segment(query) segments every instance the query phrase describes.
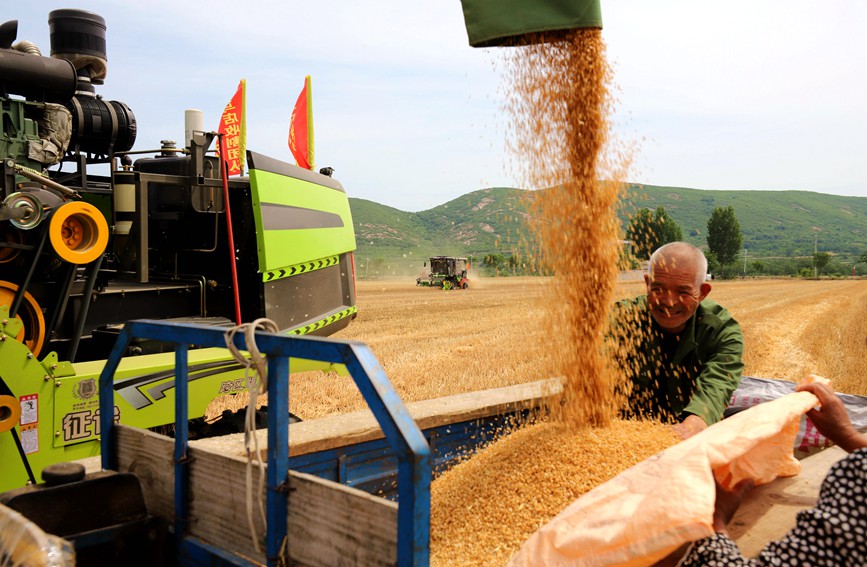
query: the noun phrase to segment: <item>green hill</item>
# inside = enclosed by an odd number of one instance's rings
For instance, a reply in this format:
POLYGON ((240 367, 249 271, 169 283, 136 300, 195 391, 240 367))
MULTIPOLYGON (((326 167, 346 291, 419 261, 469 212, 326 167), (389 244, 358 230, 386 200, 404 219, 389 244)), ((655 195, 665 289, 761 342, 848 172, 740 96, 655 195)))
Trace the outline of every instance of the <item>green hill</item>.
POLYGON ((838 196, 802 191, 713 191, 672 187, 648 186, 631 186, 629 193, 635 193, 624 201, 623 213, 634 211, 637 206, 652 207, 662 206, 682 228, 686 240, 698 245, 706 244, 706 223, 714 207, 732 205, 741 227, 745 246, 751 255, 792 257, 812 255, 815 245, 819 250, 847 256, 855 256, 867 251, 867 198, 838 196))
POLYGON ((366 262, 373 261, 382 272, 389 266, 389 273, 414 273, 429 256, 437 255, 481 257, 490 253, 510 254, 522 227, 524 215, 520 200, 525 192, 508 188, 489 188, 470 193, 429 210, 416 213, 409 213, 362 199, 350 198, 357 244, 356 261, 363 270, 366 262))
MULTIPOLYGON (((707 221, 714 207, 732 205, 739 221, 750 260, 809 257, 815 249, 831 253, 837 262, 852 264, 867 250, 867 197, 836 196, 804 191, 717 191, 672 187, 629 185, 621 202, 619 212, 624 225, 637 208, 663 206, 682 229, 685 240, 700 246, 705 246, 707 221)), ((350 198, 358 247, 355 260, 363 268, 372 264, 382 273, 415 273, 430 255, 474 256, 481 259, 488 254, 510 255, 523 238, 524 200, 532 195, 526 191, 510 188, 488 188, 472 192, 427 211, 410 213, 361 199, 350 198)))

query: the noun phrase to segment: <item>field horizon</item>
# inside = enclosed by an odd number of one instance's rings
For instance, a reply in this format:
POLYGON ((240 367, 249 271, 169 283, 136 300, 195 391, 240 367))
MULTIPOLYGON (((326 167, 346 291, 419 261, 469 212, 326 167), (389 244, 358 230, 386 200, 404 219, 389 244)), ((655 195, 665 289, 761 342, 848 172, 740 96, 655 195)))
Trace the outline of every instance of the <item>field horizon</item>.
MULTIPOLYGON (((359 316, 334 338, 361 341, 369 345, 404 403, 536 381, 563 375, 545 351, 541 323, 543 290, 552 278, 532 277, 482 278, 471 289, 447 291, 422 287, 400 279, 358 281, 357 291, 359 316)), ((863 366, 864 338, 867 334, 867 279, 831 280, 787 279, 715 281, 709 298, 725 306, 741 324, 745 339, 745 376, 797 382, 811 373, 827 377, 838 392, 867 396, 867 368, 863 366)), ((290 411, 305 420, 365 409, 365 404, 351 380, 318 373, 294 374, 291 380, 290 411)), ((642 280, 619 282, 615 296, 626 297, 644 293, 642 280)))

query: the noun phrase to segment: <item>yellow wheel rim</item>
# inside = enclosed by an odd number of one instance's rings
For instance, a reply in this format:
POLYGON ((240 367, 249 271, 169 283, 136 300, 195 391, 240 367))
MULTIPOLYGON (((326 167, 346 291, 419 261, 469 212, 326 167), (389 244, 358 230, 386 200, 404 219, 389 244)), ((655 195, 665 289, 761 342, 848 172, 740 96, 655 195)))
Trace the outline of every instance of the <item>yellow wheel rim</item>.
POLYGON ((2 395, 0 398, 0 433, 8 431, 18 424, 21 409, 17 399, 15 397, 7 395, 2 395))
MULTIPOLYGON (((34 354, 38 355, 44 343, 45 331, 45 321, 41 308, 36 300, 29 292, 25 292, 23 301, 16 318, 22 321, 23 326, 16 339, 26 345, 34 354)), ((16 284, 6 281, 0 280, 0 305, 11 306, 18 288, 16 284)))
POLYGON ((52 213, 49 231, 50 240, 54 250, 63 260, 78 265, 90 263, 98 258, 105 250, 108 240, 108 225, 102 213, 94 206, 85 202, 76 201, 65 203, 52 213))

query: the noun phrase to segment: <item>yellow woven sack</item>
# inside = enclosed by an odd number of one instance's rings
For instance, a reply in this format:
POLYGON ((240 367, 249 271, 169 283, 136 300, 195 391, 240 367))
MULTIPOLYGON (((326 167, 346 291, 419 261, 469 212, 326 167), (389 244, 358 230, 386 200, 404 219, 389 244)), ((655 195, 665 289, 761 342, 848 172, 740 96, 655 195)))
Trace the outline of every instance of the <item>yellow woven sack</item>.
POLYGON ((801 416, 818 403, 817 397, 807 392, 796 392, 745 410, 717 423, 698 434, 631 468, 582 496, 529 538, 508 564, 512 567, 601 566, 638 567, 652 565, 685 543, 712 535, 714 531, 712 527, 716 491, 714 479, 730 490, 743 479, 750 478, 757 485, 767 483, 780 476, 793 476, 800 472, 800 463, 792 454, 801 416))

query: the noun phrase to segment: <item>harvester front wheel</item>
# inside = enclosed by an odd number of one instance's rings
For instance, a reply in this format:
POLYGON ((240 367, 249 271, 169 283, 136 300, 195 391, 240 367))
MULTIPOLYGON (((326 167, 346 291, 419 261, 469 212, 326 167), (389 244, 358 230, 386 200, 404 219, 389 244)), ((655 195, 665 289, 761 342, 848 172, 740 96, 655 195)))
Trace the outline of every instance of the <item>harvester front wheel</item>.
MULTIPOLYGON (((45 337, 45 322, 41 307, 37 301, 30 293, 25 291, 23 301, 16 317, 23 321, 23 327, 15 339, 26 345, 33 354, 38 355, 43 345, 45 337)), ((11 282, 0 280, 0 305, 11 306, 19 286, 11 282)))

